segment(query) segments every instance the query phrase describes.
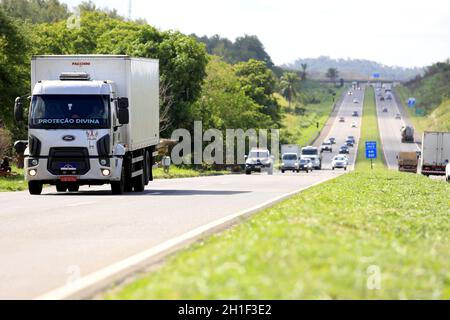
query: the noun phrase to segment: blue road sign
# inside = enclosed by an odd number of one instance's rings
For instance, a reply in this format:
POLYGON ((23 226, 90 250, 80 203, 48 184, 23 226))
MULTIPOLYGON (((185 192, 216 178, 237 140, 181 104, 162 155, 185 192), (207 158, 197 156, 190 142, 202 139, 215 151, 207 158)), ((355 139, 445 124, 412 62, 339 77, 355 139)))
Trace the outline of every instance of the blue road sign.
POLYGON ((373 75, 373 78, 380 78, 380 73, 373 73, 372 77, 373 75))
POLYGON ((416 104, 416 99, 414 98, 409 98, 408 101, 408 106, 411 108, 415 106, 416 104))
POLYGON ((366 158, 369 159, 376 159, 377 157, 377 145, 376 141, 366 141, 365 146, 366 154, 366 158))

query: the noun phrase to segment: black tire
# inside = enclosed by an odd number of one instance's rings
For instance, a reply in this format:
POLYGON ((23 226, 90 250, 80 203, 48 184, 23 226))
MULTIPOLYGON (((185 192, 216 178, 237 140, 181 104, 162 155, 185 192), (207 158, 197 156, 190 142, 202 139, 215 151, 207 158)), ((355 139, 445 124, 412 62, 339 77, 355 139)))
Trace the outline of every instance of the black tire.
POLYGON ((300 170, 295 171, 298 173, 300 173, 300 170))
POLYGON ((335 170, 335 167, 332 167, 332 170, 335 170))
POLYGON ((125 191, 125 184, 126 176, 124 168, 122 168, 121 178, 120 181, 115 181, 111 182, 111 186, 112 194, 115 195, 120 195, 124 193, 125 191))
POLYGON ((28 181, 28 185, 29 193, 32 195, 39 195, 42 193, 43 185, 43 184, 36 181, 30 181, 29 183, 28 181))
POLYGON ((281 173, 285 173, 285 170, 281 170, 281 173))
POLYGON ((67 188, 69 192, 77 192, 79 191, 79 187, 81 186, 74 184, 76 185, 69 185, 68 188, 67 188))
POLYGON ((134 192, 143 192, 145 189, 145 179, 144 174, 142 174, 134 178, 133 179, 133 186, 134 192))
POLYGON ((59 184, 56 184, 56 188, 57 192, 66 192, 67 190, 67 186, 59 184))
POLYGON ((347 167, 345 167, 344 170, 347 171, 347 167))
POLYGON ((150 156, 148 151, 145 151, 144 156, 144 163, 143 167, 144 171, 144 179, 145 185, 149 185, 148 184, 150 180, 151 171, 152 169, 150 156))
POLYGON ((247 175, 251 175, 251 170, 246 170, 245 173, 247 175))

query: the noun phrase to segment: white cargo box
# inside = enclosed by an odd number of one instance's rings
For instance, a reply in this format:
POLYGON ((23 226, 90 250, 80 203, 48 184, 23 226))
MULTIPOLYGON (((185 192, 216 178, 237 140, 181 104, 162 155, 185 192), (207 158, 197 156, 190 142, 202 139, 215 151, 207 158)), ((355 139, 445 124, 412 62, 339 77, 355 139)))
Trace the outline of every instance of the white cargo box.
POLYGON ((59 80, 61 73, 72 72, 84 72, 89 74, 92 81, 113 81, 117 87, 116 97, 128 97, 129 103, 130 123, 124 127, 125 140, 130 151, 158 144, 159 140, 159 64, 158 60, 116 55, 64 55, 60 56, 36 56, 32 58, 31 71, 31 91, 38 81, 59 80))
POLYGON ((437 166, 445 166, 450 160, 450 132, 424 132, 422 143, 422 165, 437 166))

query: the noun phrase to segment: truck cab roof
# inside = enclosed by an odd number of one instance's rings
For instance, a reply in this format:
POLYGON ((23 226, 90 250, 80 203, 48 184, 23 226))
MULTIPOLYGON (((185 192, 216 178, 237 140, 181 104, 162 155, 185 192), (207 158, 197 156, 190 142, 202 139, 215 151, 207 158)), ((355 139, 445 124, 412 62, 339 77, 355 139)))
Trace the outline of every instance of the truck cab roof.
POLYGON ((41 81, 37 83, 33 90, 33 95, 61 95, 65 94, 92 95, 107 95, 111 94, 111 83, 104 81, 69 81, 51 80, 49 81, 41 81))

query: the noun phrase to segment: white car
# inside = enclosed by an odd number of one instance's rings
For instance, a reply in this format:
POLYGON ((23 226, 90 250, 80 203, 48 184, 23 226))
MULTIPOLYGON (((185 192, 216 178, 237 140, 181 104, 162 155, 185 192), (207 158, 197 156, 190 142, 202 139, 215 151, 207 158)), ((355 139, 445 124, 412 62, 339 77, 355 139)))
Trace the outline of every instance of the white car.
POLYGON ((348 162, 348 157, 344 155, 336 155, 333 159, 331 164, 332 166, 332 170, 335 170, 335 168, 342 168, 345 170, 347 170, 348 162))
POLYGON ((245 167, 245 172, 248 176, 253 172, 261 172, 266 171, 269 175, 273 175, 273 167, 274 157, 270 153, 268 149, 258 149, 256 148, 251 150, 246 160, 245 167))
POLYGON ((290 170, 294 172, 299 172, 299 162, 300 160, 298 154, 294 153, 286 153, 282 155, 282 159, 281 172, 283 173, 288 170, 290 170))
POLYGON ((357 124, 356 121, 352 121, 351 126, 353 128, 357 128, 357 124))
POLYGON ((449 182, 450 182, 450 163, 446 165, 446 175, 445 173, 446 181, 449 182))
POLYGON ((358 104, 359 102, 359 100, 357 99, 353 99, 353 103, 358 104))

